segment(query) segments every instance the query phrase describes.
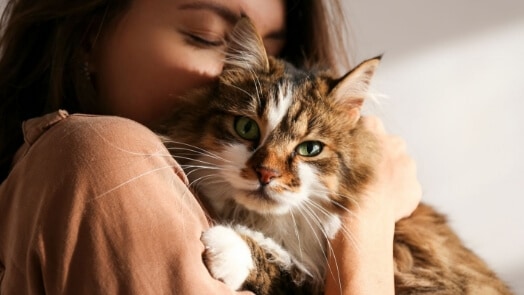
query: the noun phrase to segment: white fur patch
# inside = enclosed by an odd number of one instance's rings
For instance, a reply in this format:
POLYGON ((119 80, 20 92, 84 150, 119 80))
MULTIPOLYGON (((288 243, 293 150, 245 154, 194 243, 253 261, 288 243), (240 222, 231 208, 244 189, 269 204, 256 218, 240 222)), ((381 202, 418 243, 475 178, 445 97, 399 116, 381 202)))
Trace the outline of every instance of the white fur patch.
POLYGON ((320 191, 325 191, 326 189, 320 185, 320 181, 318 180, 317 171, 309 165, 302 163, 298 163, 298 172, 301 183, 300 190, 297 192, 288 192, 281 195, 279 201, 286 207, 286 211, 300 205, 308 199, 313 195, 318 195, 320 191))
POLYGON ((242 168, 251 156, 253 154, 247 148, 245 144, 232 144, 228 146, 223 150, 220 155, 223 159, 228 159, 222 164, 222 168, 219 172, 225 180, 226 180, 233 186, 238 189, 247 190, 251 190, 256 189, 257 182, 250 182, 243 178, 240 173, 242 168))
POLYGON ((201 194, 210 198, 210 203, 216 211, 221 212, 225 203, 229 200, 234 198, 233 192, 239 190, 251 190, 256 189, 257 182, 253 183, 247 181, 240 175, 241 169, 249 157, 250 153, 244 144, 232 144, 224 147, 223 151, 204 154, 192 163, 196 168, 187 175, 190 181, 191 185, 198 189, 201 194))
POLYGON ((278 96, 276 99, 277 102, 269 106, 268 119, 268 126, 266 136, 280 123, 283 118, 287 113, 292 103, 292 93, 290 85, 284 85, 280 84, 279 87, 278 96))
POLYGON ((222 281, 233 290, 238 290, 242 285, 249 275, 254 266, 250 248, 244 240, 231 228, 219 225, 211 228, 204 232, 201 239, 206 247, 205 256, 207 267, 213 277, 222 281))

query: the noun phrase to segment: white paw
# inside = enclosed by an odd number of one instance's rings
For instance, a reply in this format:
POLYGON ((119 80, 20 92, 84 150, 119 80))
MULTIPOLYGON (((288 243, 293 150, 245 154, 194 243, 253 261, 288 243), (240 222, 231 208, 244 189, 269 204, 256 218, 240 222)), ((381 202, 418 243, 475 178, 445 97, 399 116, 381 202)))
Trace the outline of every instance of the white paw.
POLYGON ((254 267, 254 263, 251 254, 251 250, 245 241, 231 228, 224 226, 213 226, 202 234, 201 240, 204 244, 206 248, 204 255, 204 260, 207 267, 213 277, 224 282, 227 285, 234 290, 238 290, 247 278, 249 274, 254 267))

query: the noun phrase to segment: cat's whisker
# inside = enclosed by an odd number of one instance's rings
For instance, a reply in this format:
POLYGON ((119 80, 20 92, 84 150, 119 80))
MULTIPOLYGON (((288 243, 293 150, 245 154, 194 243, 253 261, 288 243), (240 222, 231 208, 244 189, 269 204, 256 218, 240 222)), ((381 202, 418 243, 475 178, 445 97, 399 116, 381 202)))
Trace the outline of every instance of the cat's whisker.
POLYGON ((182 170, 183 168, 186 172, 186 176, 189 178, 192 174, 197 173, 203 170, 219 170, 219 168, 208 167, 202 166, 194 166, 190 168, 189 168, 182 166, 182 170))
MULTIPOLYGON (((325 231, 319 218, 315 213, 311 211, 312 217, 316 219, 316 222, 326 238, 326 245, 325 249, 333 256, 333 260, 335 264, 335 268, 336 272, 334 274, 332 267, 329 263, 329 259, 328 254, 324 250, 323 252, 329 272, 332 277, 338 281, 339 289, 341 295, 342 293, 342 287, 339 266, 334 251, 327 234, 325 231)), ((306 207, 309 205, 316 207, 318 209, 324 209, 313 201, 308 201, 306 207)), ((321 210, 319 211, 325 214, 329 217, 331 214, 325 210, 321 210)), ((354 241, 351 235, 349 240, 354 241)))
MULTIPOLYGON (((325 247, 321 247, 323 256, 324 256, 325 262, 327 266, 327 269, 333 278, 338 277, 337 282, 338 280, 340 294, 342 294, 342 288, 338 263, 334 251, 332 247, 328 236, 322 224, 322 222, 316 213, 309 206, 313 205, 315 207, 320 209, 319 205, 312 201, 307 200, 310 202, 304 202, 304 208, 307 212, 309 211, 308 215, 312 217, 315 224, 321 231, 325 237, 324 241, 326 243, 325 247), (328 249, 329 252, 334 258, 335 267, 337 276, 333 271, 333 270, 329 264, 329 258, 328 253, 323 249, 328 249)), ((320 211, 328 216, 331 216, 328 211, 322 210, 320 211)))
POLYGON ((323 230, 322 225, 318 223, 318 219, 315 215, 307 205, 307 203, 303 203, 302 206, 297 206, 297 208, 302 215, 303 215, 304 219, 312 231, 313 234, 317 242, 322 250, 322 253, 325 258, 327 264, 327 256, 324 250, 323 251, 324 245, 324 241, 328 238, 323 230), (318 228, 322 231, 325 237, 325 239, 320 239, 312 223, 311 222, 311 217, 313 217, 313 221, 318 228))
POLYGON ((305 199, 304 202, 306 202, 322 213, 327 217, 333 216, 331 215, 334 214, 330 212, 319 204, 317 204, 314 200, 310 199, 305 199))
MULTIPOLYGON (((319 212, 324 214, 327 217, 331 217, 333 213, 332 213, 328 211, 320 205, 315 202, 312 200, 305 200, 306 203, 310 206, 312 206, 316 208, 319 212)), ((358 244, 356 240, 352 235, 351 232, 346 229, 342 223, 341 229, 339 229, 344 231, 344 232, 354 245, 354 246, 358 248, 358 244)))
POLYGON ((171 154, 173 157, 182 156, 193 156, 191 157, 199 156, 203 156, 201 155, 207 156, 211 158, 214 158, 219 159, 219 158, 213 155, 209 155, 200 151, 196 150, 192 150, 187 148, 181 148, 171 147, 168 149, 171 154))
POLYGON ((214 167, 218 168, 216 164, 211 162, 205 161, 200 159, 196 159, 191 157, 180 156, 176 156, 175 159, 176 160, 179 162, 181 161, 179 160, 188 160, 192 162, 191 164, 181 164, 181 166, 186 167, 199 166, 201 165, 196 165, 198 164, 202 164, 204 168, 205 167, 214 167), (192 163, 197 163, 195 164, 192 163))
POLYGON ((159 171, 161 170, 168 169, 172 169, 176 166, 170 165, 165 165, 167 166, 162 166, 155 169, 152 169, 129 179, 130 180, 125 181, 109 190, 101 194, 100 194, 93 198, 93 200, 96 200, 103 197, 120 188, 140 178, 159 171))
MULTIPOLYGON (((335 201, 332 201, 332 205, 333 204, 339 208, 343 210, 353 217, 354 218, 359 218, 359 216, 345 206, 339 202, 335 201)), ((357 206, 357 209, 361 208, 359 207, 361 206, 357 206)))
MULTIPOLYGON (((341 283, 340 272, 337 260, 329 238, 328 238, 327 234, 324 229, 320 220, 317 215, 312 212, 313 216, 317 221, 319 227, 323 233, 326 238, 326 247, 325 247, 334 258, 335 267, 337 276, 336 276, 328 262, 329 259, 326 252, 324 250, 324 254, 328 268, 328 270, 332 277, 338 280, 340 294, 342 294, 342 287, 341 283)), ((313 201, 308 199, 306 202, 306 207, 309 205, 314 207, 324 214, 329 218, 332 214, 326 210, 320 205, 313 201)))
POLYGON ((303 260, 303 256, 301 243, 300 236, 297 224, 295 217, 293 213, 293 210, 291 210, 290 213, 293 223, 294 232, 297 239, 298 243, 299 252, 301 260, 303 260))
POLYGON ((208 185, 222 184, 226 183, 225 181, 218 178, 213 178, 213 177, 209 175, 207 176, 203 176, 197 179, 196 179, 190 183, 190 186, 196 188, 196 189, 201 185, 203 184, 208 185))
POLYGON ((185 165, 181 165, 185 172, 187 177, 190 178, 191 174, 202 171, 202 170, 211 171, 216 170, 220 171, 233 170, 234 172, 234 167, 224 166, 219 166, 215 165, 211 166, 199 165, 192 165, 189 164, 185 165))
POLYGON ((219 163, 211 161, 207 161, 203 158, 196 158, 188 156, 177 156, 174 158, 180 162, 184 162, 181 164, 181 167, 186 167, 190 168, 194 166, 197 167, 203 166, 204 167, 213 167, 218 169, 229 170, 234 171, 237 167, 234 165, 227 163, 219 163), (188 163, 184 163, 186 161, 180 161, 181 160, 191 161, 188 163))
POLYGON ((340 231, 344 234, 347 239, 350 240, 356 251, 360 253, 361 251, 360 243, 359 242, 354 236, 351 232, 351 231, 347 229, 347 228, 343 223, 341 227, 339 230, 340 231))
POLYGON ((328 270, 333 279, 335 279, 338 283, 339 290, 339 294, 343 294, 342 287, 342 279, 340 274, 340 270, 337 257, 336 256, 333 248, 331 243, 329 239, 327 239, 326 243, 326 247, 331 255, 332 255, 335 266, 336 276, 333 272, 332 266, 329 263, 327 264, 328 270))
POLYGON ((187 151, 192 151, 196 153, 194 154, 206 155, 212 158, 218 159, 223 161, 226 162, 231 162, 231 161, 212 152, 203 148, 183 142, 172 140, 165 140, 163 141, 171 144, 175 144, 175 145, 175 146, 168 146, 168 150, 181 149, 187 148, 187 151), (181 145, 186 147, 180 147, 176 146, 177 145, 181 145))
MULTIPOLYGON (((308 201, 304 202, 303 207, 308 215, 308 216, 312 218, 308 220, 310 220, 314 222, 314 223, 320 230, 324 236, 326 240, 329 238, 324 228, 321 220, 318 216, 314 209, 315 208, 311 208, 312 206, 311 202, 307 202, 310 200, 306 200, 308 201)), ((327 260, 327 256, 325 252, 324 251, 324 255, 327 260)))
POLYGON ((336 276, 333 272, 332 266, 329 263, 329 257, 328 260, 327 267, 330 274, 338 283, 339 290, 339 294, 343 294, 342 287, 342 280, 340 274, 340 270, 337 258, 335 254, 334 250, 330 241, 330 239, 326 239, 326 249, 328 249, 329 253, 332 255, 335 266, 336 276))
MULTIPOLYGON (((222 166, 224 167, 231 166, 235 167, 232 165, 230 165, 231 161, 224 162, 220 163, 213 161, 214 158, 210 159, 206 159, 207 155, 204 155, 204 157, 198 157, 194 156, 194 154, 190 155, 184 154, 174 154, 173 157, 179 162, 184 162, 183 160, 191 161, 192 163, 196 162, 198 163, 216 166, 222 166)), ((186 165, 188 164, 184 164, 182 165, 186 165)))
MULTIPOLYGON (((339 193, 327 190, 316 189, 312 189, 311 192, 321 195, 334 195, 339 196, 347 200, 353 204, 358 208, 360 208, 360 206, 357 200, 353 197, 339 193)), ((339 202, 331 200, 331 202, 341 208, 346 210, 348 209, 339 202)), ((348 211, 350 214, 354 214, 352 212, 348 211)))
POLYGON ((169 151, 178 150, 185 150, 191 152, 196 155, 205 155, 211 157, 209 158, 213 158, 221 160, 225 162, 229 162, 231 161, 221 156, 203 148, 193 145, 182 142, 176 141, 172 141, 170 142, 175 145, 170 145, 168 148, 169 151))
MULTIPOLYGON (((354 237, 350 231, 342 224, 340 229, 339 230, 339 231, 343 231, 343 233, 352 243, 357 250, 358 251, 360 251, 359 245, 357 240, 354 237)), ((307 205, 315 207, 319 212, 323 213, 327 217, 333 216, 332 215, 332 213, 331 213, 324 208, 323 207, 312 200, 309 199, 304 201, 307 205)), ((356 217, 353 213, 348 210, 354 217, 356 217)))
POLYGON ((228 183, 215 175, 205 175, 193 180, 189 183, 189 186, 194 188, 198 190, 198 187, 202 184, 211 185, 228 183))
MULTIPOLYGON (((350 197, 337 193, 329 192, 325 190, 320 190, 316 189, 318 190, 311 190, 311 192, 315 195, 322 195, 331 194, 335 195, 340 196, 354 203, 357 208, 361 208, 357 201, 350 197)), ((358 218, 358 216, 344 205, 337 201, 330 199, 330 203, 343 210, 352 216, 358 218)))
MULTIPOLYGON (((309 206, 316 208, 319 212, 324 214, 328 217, 332 216, 332 214, 323 208, 323 207, 312 200, 305 200, 304 204, 307 209, 311 212, 311 215, 315 220, 321 231, 322 231, 326 238, 327 248, 333 256, 334 254, 333 249, 332 249, 329 238, 324 228, 320 219, 309 206)), ((349 239, 357 251, 360 252, 360 248, 357 241, 349 230, 342 224, 339 230, 343 234, 349 239)), ((335 258, 335 266, 338 274, 339 274, 338 267, 338 263, 335 258)), ((327 263, 327 259, 328 261, 327 253, 323 252, 327 263)), ((332 276, 335 277, 331 268, 329 270, 332 276)), ((339 276, 339 284, 341 284, 339 276)))

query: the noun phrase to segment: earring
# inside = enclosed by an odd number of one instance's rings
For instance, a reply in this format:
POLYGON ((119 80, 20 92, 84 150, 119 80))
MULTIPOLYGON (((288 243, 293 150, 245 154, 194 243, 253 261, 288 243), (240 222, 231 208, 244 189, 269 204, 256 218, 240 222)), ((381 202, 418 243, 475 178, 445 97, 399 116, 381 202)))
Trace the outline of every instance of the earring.
POLYGON ((82 68, 84 75, 88 81, 91 81, 91 73, 89 69, 89 62, 87 61, 86 60, 83 64, 83 68, 82 68))

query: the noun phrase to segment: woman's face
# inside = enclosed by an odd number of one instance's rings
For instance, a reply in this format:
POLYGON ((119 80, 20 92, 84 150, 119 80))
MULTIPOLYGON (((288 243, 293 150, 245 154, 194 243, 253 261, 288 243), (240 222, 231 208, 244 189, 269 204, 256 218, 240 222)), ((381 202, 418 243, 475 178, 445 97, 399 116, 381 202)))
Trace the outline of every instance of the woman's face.
POLYGON ((223 39, 243 13, 252 19, 264 41, 268 54, 277 55, 284 45, 285 15, 285 0, 133 0, 131 6, 118 23, 97 39, 89 59, 101 101, 109 113, 130 118, 148 125, 152 125, 167 114, 177 102, 177 98, 188 90, 208 83, 221 72, 224 46, 223 39))

